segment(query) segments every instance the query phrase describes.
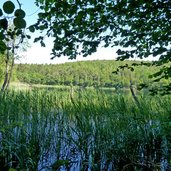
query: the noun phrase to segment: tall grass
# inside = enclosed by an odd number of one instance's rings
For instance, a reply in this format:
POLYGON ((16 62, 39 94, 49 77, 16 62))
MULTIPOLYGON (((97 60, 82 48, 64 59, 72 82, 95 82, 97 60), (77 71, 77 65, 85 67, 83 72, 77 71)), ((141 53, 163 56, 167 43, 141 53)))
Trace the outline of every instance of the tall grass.
POLYGON ((141 109, 136 105, 131 97, 127 95, 115 94, 114 91, 108 92, 101 90, 90 90, 76 91, 71 98, 69 91, 45 90, 11 91, 0 96, 0 170, 8 170, 11 168, 18 170, 58 170, 62 169, 67 170, 90 170, 94 171, 121 170, 165 170, 171 170, 171 114, 170 97, 154 97, 146 96, 139 98, 141 109))

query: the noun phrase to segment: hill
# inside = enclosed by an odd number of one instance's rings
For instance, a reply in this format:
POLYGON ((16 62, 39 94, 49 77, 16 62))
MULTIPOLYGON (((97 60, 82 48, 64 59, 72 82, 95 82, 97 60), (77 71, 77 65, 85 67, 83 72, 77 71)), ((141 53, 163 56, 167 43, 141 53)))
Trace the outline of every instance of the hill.
POLYGON ((15 71, 17 80, 24 83, 34 84, 57 85, 62 85, 87 86, 92 86, 113 87, 117 88, 118 87, 125 87, 129 86, 130 80, 132 81, 134 85, 141 84, 141 83, 146 84, 150 84, 151 80, 148 76, 152 74, 158 69, 154 65, 153 67, 141 66, 135 66, 133 72, 128 69, 124 69, 119 71, 117 75, 113 73, 120 65, 126 65, 131 66, 132 63, 140 64, 140 62, 130 61, 126 61, 104 60, 98 60, 96 61, 87 61, 73 62, 61 64, 23 64, 17 64, 15 67, 15 71))

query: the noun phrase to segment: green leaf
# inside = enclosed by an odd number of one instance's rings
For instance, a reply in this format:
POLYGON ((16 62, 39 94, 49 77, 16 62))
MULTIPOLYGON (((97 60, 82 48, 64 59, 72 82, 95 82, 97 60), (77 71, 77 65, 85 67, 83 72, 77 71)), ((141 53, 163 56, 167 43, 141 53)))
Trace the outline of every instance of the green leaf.
POLYGON ((1 9, 0 10, 0 18, 3 14, 3 13, 1 9))
POLYGON ((29 31, 33 33, 34 31, 35 33, 35 29, 34 26, 30 26, 29 29, 29 31))
POLYGON ((0 52, 4 53, 7 48, 6 44, 2 41, 0 41, 0 52))
POLYGON ((45 13, 40 13, 42 12, 38 13, 39 18, 44 18, 45 17, 45 13))
POLYGON ((116 53, 119 55, 123 55, 125 52, 120 49, 118 49, 116 53))
POLYGON ((79 23, 82 19, 84 15, 84 13, 85 12, 82 11, 78 12, 78 14, 76 18, 76 23, 79 23))
POLYGON ((3 33, 1 31, 0 33, 0 40, 4 40, 5 37, 3 33))
POLYGON ((42 41, 44 39, 42 38, 44 37, 40 36, 36 38, 35 37, 34 42, 42 41))
POLYGON ((26 35, 27 38, 30 39, 31 39, 31 36, 30 35, 26 35))
POLYGON ((6 18, 2 19, 0 21, 0 28, 4 28, 2 29, 7 30, 8 26, 8 22, 6 18))
POLYGON ((27 28, 26 27, 26 21, 24 19, 20 18, 18 18, 18 17, 14 19, 13 22, 15 26, 19 29, 27 28))
POLYGON ((17 9, 14 14, 16 17, 20 18, 24 18, 26 14, 24 13, 26 12, 21 9, 17 9))
POLYGON ((40 25, 39 28, 39 30, 43 30, 47 28, 46 27, 45 25, 40 25))
POLYGON ((40 43, 42 47, 45 47, 45 44, 42 40, 40 43))
POLYGON ((8 1, 3 4, 3 8, 4 12, 8 14, 12 14, 14 12, 15 6, 13 2, 9 1, 8 1))

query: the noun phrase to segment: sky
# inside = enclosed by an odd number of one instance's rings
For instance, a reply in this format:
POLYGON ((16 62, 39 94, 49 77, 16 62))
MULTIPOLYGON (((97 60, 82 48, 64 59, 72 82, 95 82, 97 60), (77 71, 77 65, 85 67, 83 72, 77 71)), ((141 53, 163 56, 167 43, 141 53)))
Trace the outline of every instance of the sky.
MULTIPOLYGON (((55 64, 59 63, 72 62, 86 60, 104 60, 102 59, 108 60, 115 59, 116 55, 116 48, 98 48, 97 52, 91 55, 86 57, 78 56, 76 60, 68 60, 68 57, 65 57, 63 56, 59 58, 55 58, 52 60, 50 59, 51 57, 50 53, 53 46, 53 39, 51 38, 45 39, 45 41, 46 47, 41 47, 40 43, 33 43, 34 37, 40 33, 39 32, 32 34, 31 35, 32 39, 30 41, 29 39, 30 48, 27 49, 27 52, 22 53, 22 58, 15 62, 20 63, 28 63, 47 64, 55 64)), ((35 23, 37 19, 37 15, 40 10, 34 3, 34 0, 20 0, 20 2, 22 5, 22 9, 26 12, 26 16, 25 18, 27 22, 27 27, 30 25, 35 23)), ((13 4, 14 2, 16 6, 16 9, 18 7, 17 0, 12 0, 13 4)), ((7 0, 0 0, 0 7, 2 7, 3 3, 7 0)), ((28 29, 26 29, 26 33, 27 32, 30 34, 28 31, 28 29)))

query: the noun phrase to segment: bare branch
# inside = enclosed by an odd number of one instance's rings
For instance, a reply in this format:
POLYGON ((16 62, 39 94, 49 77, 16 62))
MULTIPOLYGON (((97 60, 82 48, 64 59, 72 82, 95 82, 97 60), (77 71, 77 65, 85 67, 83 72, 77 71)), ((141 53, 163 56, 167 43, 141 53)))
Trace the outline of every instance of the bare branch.
POLYGON ((18 1, 20 0, 16 0, 18 4, 20 9, 21 9, 22 4, 18 1))

